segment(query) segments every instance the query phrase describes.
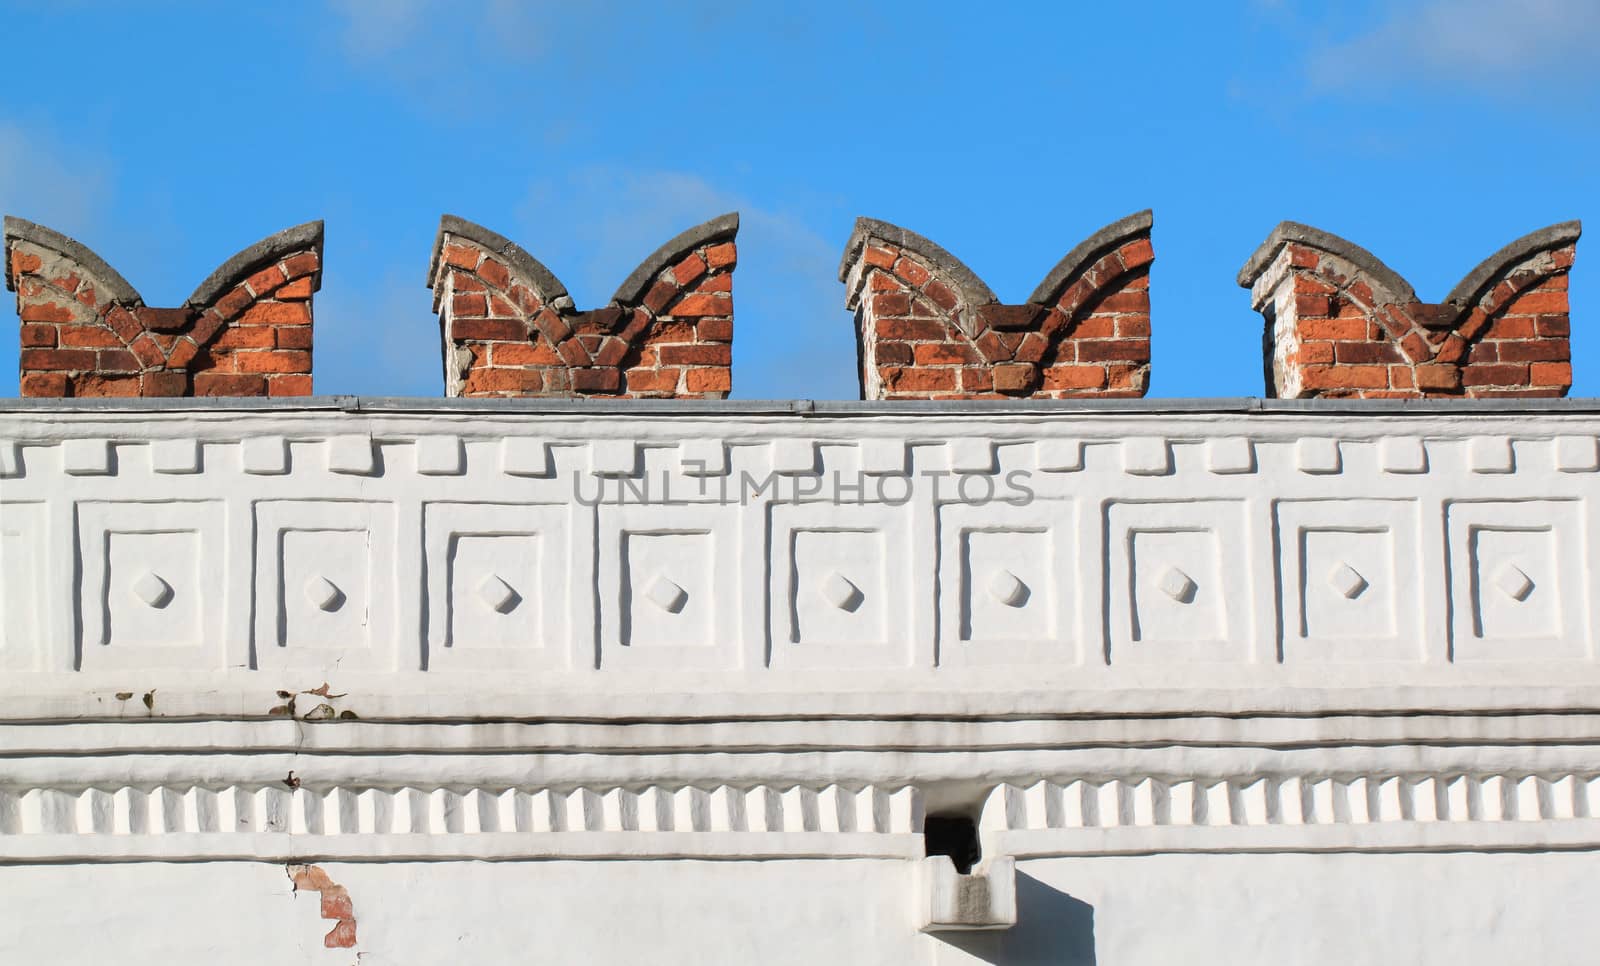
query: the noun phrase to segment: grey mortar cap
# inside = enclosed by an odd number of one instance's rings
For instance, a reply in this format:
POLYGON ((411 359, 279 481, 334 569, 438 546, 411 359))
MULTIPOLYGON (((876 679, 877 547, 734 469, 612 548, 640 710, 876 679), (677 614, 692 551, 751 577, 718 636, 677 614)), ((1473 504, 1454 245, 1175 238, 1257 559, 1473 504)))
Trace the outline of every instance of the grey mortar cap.
POLYGON ((1457 305, 1464 305, 1475 300, 1491 281, 1513 265, 1537 253, 1561 247, 1576 242, 1581 235, 1581 222, 1576 219, 1549 226, 1527 234, 1505 246, 1487 258, 1466 275, 1448 294, 1445 301, 1457 305))
POLYGON ((999 299, 981 279, 959 259, 942 247, 919 234, 885 221, 860 216, 848 241, 838 271, 839 281, 845 281, 869 239, 876 238, 915 253, 955 282, 971 305, 999 303, 999 299))
POLYGON ((1127 241, 1149 233, 1153 225, 1153 210, 1146 209, 1108 224, 1081 242, 1070 251, 1053 267, 1028 298, 1029 303, 1046 305, 1053 301, 1068 280, 1086 268, 1105 253, 1119 247, 1127 241))
POLYGON ((318 269, 313 278, 313 288, 320 288, 324 232, 324 221, 315 220, 282 230, 266 237, 229 258, 206 278, 187 299, 185 304, 194 307, 209 305, 231 288, 247 279, 253 273, 297 252, 312 248, 318 254, 318 269))
POLYGON ((548 303, 568 296, 567 290, 554 273, 520 246, 501 235, 478 224, 457 216, 445 214, 441 219, 430 259, 426 287, 433 288, 446 234, 458 236, 473 242, 506 261, 513 272, 531 280, 542 300, 548 303))
POLYGON ((1250 257, 1237 275, 1237 282, 1241 287, 1250 288, 1271 263, 1284 246, 1291 242, 1297 242, 1338 256, 1350 262, 1375 280, 1399 301, 1416 301, 1416 295, 1411 285, 1400 275, 1367 250, 1337 235, 1298 222, 1284 221, 1274 228, 1267 238, 1250 257))
POLYGON ((621 284, 612 297, 612 302, 619 304, 632 304, 641 300, 647 287, 662 269, 681 260, 700 245, 736 237, 739 226, 739 213, 731 212, 716 217, 686 230, 669 240, 644 259, 621 284))
MULTIPOLYGON (((143 304, 141 296, 121 275, 87 246, 50 228, 16 217, 7 215, 2 223, 6 251, 10 250, 13 240, 25 241, 56 252, 80 265, 106 289, 110 300, 129 305, 143 304)), ((7 265, 6 280, 8 290, 15 290, 15 282, 7 265)))

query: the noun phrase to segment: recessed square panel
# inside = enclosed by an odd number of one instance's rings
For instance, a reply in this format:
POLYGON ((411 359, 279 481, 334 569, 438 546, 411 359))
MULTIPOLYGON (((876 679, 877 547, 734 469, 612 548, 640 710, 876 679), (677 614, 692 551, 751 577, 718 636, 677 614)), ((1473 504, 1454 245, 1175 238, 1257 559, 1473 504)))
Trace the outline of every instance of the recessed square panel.
POLYGON ((222 662, 226 583, 221 552, 223 509, 219 502, 150 503, 85 502, 78 505, 81 570, 78 602, 81 626, 80 659, 83 669, 166 667, 206 668, 222 662))
POLYGON ((1075 500, 1038 500, 1022 506, 994 503, 978 506, 956 503, 939 506, 940 544, 940 665, 1015 663, 1076 663, 1081 660, 1077 575, 1075 500))
POLYGON ((566 535, 566 506, 430 503, 423 510, 427 561, 429 667, 567 667, 572 651, 566 630, 574 575, 566 535))
POLYGON ((43 576, 47 571, 46 542, 43 538, 44 503, 6 502, 0 509, 0 668, 19 670, 36 670, 41 668, 48 637, 44 620, 43 593, 43 576))
POLYGON ((255 659, 258 667, 338 669, 385 669, 393 666, 395 651, 394 507, 386 503, 326 501, 266 501, 256 504, 255 659))
POLYGON ((600 662, 603 666, 663 668, 733 668, 739 665, 738 641, 744 602, 739 584, 737 506, 674 504, 599 507, 601 635, 600 662))
POLYGON ((770 507, 772 548, 770 662, 775 666, 907 666, 911 659, 910 572, 905 510, 878 503, 826 507, 827 525, 818 525, 819 505, 774 504, 770 507))
POLYGON ((1454 660, 1558 660, 1583 658, 1589 651, 1585 598, 1586 569, 1581 508, 1575 500, 1514 502, 1452 503, 1447 507, 1452 597, 1452 656, 1454 660))
POLYGON ((675 531, 671 532, 629 532, 623 534, 622 625, 620 629, 621 644, 628 647, 709 648, 715 645, 716 596, 711 577, 715 541, 710 531, 675 531))
POLYGON ((1309 500, 1280 502, 1275 505, 1282 610, 1280 647, 1283 661, 1325 661, 1422 660, 1426 654, 1422 619, 1428 605, 1418 550, 1416 503, 1404 500, 1309 500))
POLYGON ((1109 659, 1114 663, 1180 663, 1192 661, 1253 660, 1254 636, 1248 554, 1249 537, 1241 502, 1220 500, 1177 503, 1114 503, 1107 506, 1107 585, 1109 593, 1109 659))

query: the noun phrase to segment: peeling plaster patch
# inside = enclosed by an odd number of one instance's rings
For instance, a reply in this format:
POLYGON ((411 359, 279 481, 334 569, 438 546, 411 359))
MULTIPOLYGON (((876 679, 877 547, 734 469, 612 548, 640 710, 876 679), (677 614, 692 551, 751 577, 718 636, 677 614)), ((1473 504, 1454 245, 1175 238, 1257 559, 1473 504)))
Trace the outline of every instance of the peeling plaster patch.
POLYGON ((335 924, 324 938, 324 947, 329 948, 353 948, 356 944, 356 922, 353 912, 353 904, 345 888, 332 882, 324 870, 315 865, 289 864, 286 871, 293 884, 296 893, 302 890, 318 892, 320 896, 320 914, 323 919, 334 920, 335 924))

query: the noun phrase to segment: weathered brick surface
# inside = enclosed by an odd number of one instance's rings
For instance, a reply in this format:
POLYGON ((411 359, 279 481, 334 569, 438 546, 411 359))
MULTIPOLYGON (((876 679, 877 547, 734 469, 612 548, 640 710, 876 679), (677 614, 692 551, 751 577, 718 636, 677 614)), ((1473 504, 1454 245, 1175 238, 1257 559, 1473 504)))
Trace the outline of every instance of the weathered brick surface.
POLYGON ((324 937, 324 948, 354 948, 357 944, 357 927, 352 900, 344 887, 333 882, 321 867, 314 865, 290 865, 287 870, 296 892, 306 891, 319 893, 320 917, 335 923, 324 937))
POLYGON ((1577 222, 1555 225, 1515 241, 1476 267, 1441 303, 1422 303, 1407 282, 1368 252, 1339 237, 1287 221, 1278 226, 1241 271, 1238 282, 1252 291, 1253 306, 1264 315, 1268 394, 1284 398, 1331 397, 1384 398, 1530 396, 1563 396, 1571 386, 1567 282, 1581 228, 1577 222))
POLYGON ((1147 389, 1150 363, 1149 269, 1153 259, 1149 211, 1128 217, 1097 232, 1062 259, 1024 304, 1004 305, 973 272, 943 249, 915 233, 875 220, 859 219, 838 272, 847 287, 847 307, 855 312, 863 399, 943 399, 1109 397, 1141 397, 1147 389))
POLYGON ((737 215, 729 214, 692 228, 662 246, 641 264, 604 307, 579 312, 557 278, 518 246, 478 225, 450 216, 443 217, 428 274, 445 349, 447 396, 525 397, 725 398, 730 390, 733 325, 732 276, 736 263, 737 215))
POLYGON ((151 308, 121 276, 85 246, 42 226, 7 217, 4 232, 7 288, 16 292, 21 321, 21 391, 24 396, 57 397, 222 395, 233 396, 293 396, 311 393, 312 299, 321 282, 322 223, 316 221, 275 234, 229 259, 178 308, 151 308))

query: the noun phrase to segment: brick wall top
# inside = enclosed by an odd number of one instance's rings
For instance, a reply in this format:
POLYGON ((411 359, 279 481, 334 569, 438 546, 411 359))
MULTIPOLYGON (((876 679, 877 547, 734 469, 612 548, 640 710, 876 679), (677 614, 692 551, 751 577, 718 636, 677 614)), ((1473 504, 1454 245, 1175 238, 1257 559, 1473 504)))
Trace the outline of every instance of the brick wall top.
POLYGON ((274 234, 228 258, 177 308, 151 308, 133 286, 87 246, 49 228, 9 215, 4 222, 6 288, 16 293, 21 322, 21 389, 23 396, 60 396, 309 395, 311 391, 311 302, 321 280, 323 222, 313 221, 274 234))
POLYGON ((622 283, 606 306, 579 311, 562 283, 546 266, 506 237, 453 215, 442 218, 430 262, 428 282, 440 320, 447 396, 514 396, 720 398, 731 389, 732 288, 738 215, 731 212, 688 229, 653 251, 622 283))
POLYGON ((1154 257, 1150 239, 1153 217, 1147 209, 1106 226, 1079 243, 1054 266, 1024 304, 1004 304, 973 271, 943 248, 912 231, 874 219, 858 219, 838 273, 847 288, 846 306, 857 313, 857 337, 864 398, 960 398, 1142 395, 1147 385, 1149 354, 1148 268, 1154 257))
POLYGON ((1553 225, 1517 239, 1477 265, 1438 303, 1423 302, 1406 280, 1370 252, 1338 236, 1295 222, 1280 223, 1240 270, 1236 281, 1252 291, 1252 306, 1266 317, 1267 387, 1270 394, 1288 397, 1330 395, 1368 398, 1438 396, 1563 395, 1571 385, 1567 278, 1582 225, 1572 221, 1553 225))

